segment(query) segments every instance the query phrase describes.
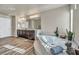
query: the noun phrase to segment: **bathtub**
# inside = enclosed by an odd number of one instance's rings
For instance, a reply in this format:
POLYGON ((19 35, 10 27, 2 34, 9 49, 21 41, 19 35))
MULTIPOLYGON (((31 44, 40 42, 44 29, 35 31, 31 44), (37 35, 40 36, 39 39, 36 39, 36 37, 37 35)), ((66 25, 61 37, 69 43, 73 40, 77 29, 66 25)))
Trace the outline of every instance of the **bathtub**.
POLYGON ((38 35, 34 43, 35 53, 39 55, 51 55, 53 53, 50 52, 50 48, 52 48, 56 46, 61 46, 64 50, 62 54, 61 52, 62 55, 67 53, 65 52, 67 48, 65 45, 66 42, 61 39, 54 36, 42 35, 39 36, 38 35))

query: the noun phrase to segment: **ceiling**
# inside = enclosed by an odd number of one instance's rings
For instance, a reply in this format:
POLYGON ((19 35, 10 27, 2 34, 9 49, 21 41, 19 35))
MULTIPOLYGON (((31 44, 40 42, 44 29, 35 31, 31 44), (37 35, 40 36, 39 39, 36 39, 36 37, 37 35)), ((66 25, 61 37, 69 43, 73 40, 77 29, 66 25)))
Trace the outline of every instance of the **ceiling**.
POLYGON ((43 12, 50 9, 54 9, 65 5, 66 4, 0 4, 0 12, 1 14, 10 15, 17 15, 21 16, 30 15, 38 13, 43 12))

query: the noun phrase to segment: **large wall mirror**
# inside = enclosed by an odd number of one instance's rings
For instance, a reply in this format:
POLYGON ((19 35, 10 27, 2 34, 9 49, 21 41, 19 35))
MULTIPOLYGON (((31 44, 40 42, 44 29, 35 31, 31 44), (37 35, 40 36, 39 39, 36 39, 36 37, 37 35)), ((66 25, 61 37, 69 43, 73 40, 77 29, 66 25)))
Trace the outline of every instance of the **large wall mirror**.
POLYGON ((34 29, 41 29, 41 21, 40 17, 31 19, 28 20, 29 24, 29 28, 34 29))
POLYGON ((28 17, 23 18, 23 17, 18 18, 17 25, 17 29, 41 29, 41 20, 40 16, 36 17, 35 18, 36 15, 32 16, 31 16, 27 18, 28 17))

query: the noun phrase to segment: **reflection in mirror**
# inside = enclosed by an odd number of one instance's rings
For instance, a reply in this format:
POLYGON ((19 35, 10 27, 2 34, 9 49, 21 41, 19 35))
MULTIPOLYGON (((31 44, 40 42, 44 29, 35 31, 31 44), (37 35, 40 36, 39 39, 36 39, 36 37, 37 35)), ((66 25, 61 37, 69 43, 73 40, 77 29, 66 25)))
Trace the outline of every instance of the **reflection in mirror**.
POLYGON ((41 29, 41 19, 39 18, 32 18, 34 19, 30 19, 30 28, 35 29, 41 29))
POLYGON ((22 18, 18 19, 17 26, 18 29, 41 29, 41 18, 39 17, 34 16, 34 17, 33 19, 33 15, 30 19, 30 16, 28 19, 24 18, 22 18))
POLYGON ((18 19, 17 25, 18 27, 18 29, 24 29, 28 28, 28 20, 27 22, 26 18, 22 18, 18 19))

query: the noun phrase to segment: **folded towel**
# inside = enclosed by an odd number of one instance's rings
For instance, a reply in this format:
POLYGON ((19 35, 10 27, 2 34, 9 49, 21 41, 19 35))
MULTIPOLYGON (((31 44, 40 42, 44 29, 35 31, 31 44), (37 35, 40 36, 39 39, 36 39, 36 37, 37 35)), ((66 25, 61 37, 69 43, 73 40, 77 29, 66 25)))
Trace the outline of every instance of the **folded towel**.
POLYGON ((51 53, 55 55, 58 54, 62 53, 63 52, 63 48, 59 46, 55 46, 57 47, 54 47, 50 49, 51 53))

